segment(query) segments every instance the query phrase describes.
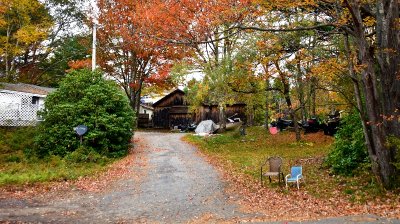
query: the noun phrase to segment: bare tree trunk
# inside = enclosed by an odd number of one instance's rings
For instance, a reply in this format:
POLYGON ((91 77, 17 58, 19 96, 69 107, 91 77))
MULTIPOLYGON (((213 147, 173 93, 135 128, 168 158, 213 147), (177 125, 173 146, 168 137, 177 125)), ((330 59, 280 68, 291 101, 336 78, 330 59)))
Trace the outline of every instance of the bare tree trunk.
POLYGON ((247 125, 252 126, 254 125, 255 109, 254 106, 251 106, 251 108, 249 108, 247 123, 247 125))
POLYGON ((283 86, 283 94, 286 101, 287 106, 289 110, 289 113, 294 124, 294 128, 296 135, 296 141, 300 141, 301 140, 301 136, 299 127, 297 121, 296 114, 295 116, 295 111, 293 110, 293 106, 291 101, 290 92, 290 87, 289 82, 283 71, 281 71, 279 66, 278 62, 275 62, 275 65, 277 69, 280 76, 281 81, 283 86))
POLYGON ((345 39, 345 51, 348 62, 348 67, 350 76, 353 82, 354 93, 355 95, 357 105, 357 109, 359 113, 360 119, 362 123, 363 130, 365 141, 372 167, 374 173, 378 173, 378 167, 376 153, 372 143, 372 138, 371 133, 368 127, 366 118, 365 109, 363 105, 362 98, 362 94, 360 90, 360 84, 359 86, 360 81, 359 77, 357 77, 354 67, 353 60, 351 56, 351 52, 350 45, 348 37, 346 34, 345 39))
POLYGON ((309 112, 310 112, 312 117, 316 117, 316 91, 317 79, 315 77, 311 77, 310 90, 310 99, 311 99, 309 112))
POLYGON ((143 81, 139 81, 139 85, 138 89, 133 91, 134 98, 133 101, 133 108, 135 112, 136 117, 135 121, 134 126, 136 129, 138 126, 138 120, 140 107, 140 103, 141 93, 143 81))
POLYGON ((377 145, 381 147, 378 153, 378 160, 381 166, 381 171, 383 178, 386 187, 390 187, 396 178, 400 178, 400 171, 395 169, 392 163, 396 161, 396 155, 400 149, 387 144, 388 136, 394 136, 400 139, 400 124, 399 120, 400 112, 400 80, 399 76, 400 58, 399 52, 400 46, 400 34, 398 24, 399 24, 400 2, 397 0, 377 0, 377 24, 376 29, 377 43, 378 47, 376 56, 380 70, 378 79, 380 80, 379 86, 381 95, 381 109, 379 115, 383 122, 378 124, 375 131, 379 131, 380 136, 376 136, 380 140, 377 145))
POLYGON ((297 64, 297 80, 298 96, 301 107, 301 120, 304 121, 305 121, 308 116, 305 105, 305 102, 304 97, 305 99, 304 92, 303 73, 302 74, 301 68, 300 59, 298 59, 297 64))
MULTIPOLYGON (((374 69, 374 64, 373 60, 369 54, 368 50, 368 46, 365 39, 360 38, 359 42, 360 60, 362 64, 366 66, 362 73, 362 79, 364 86, 365 95, 366 101, 366 110, 370 124, 370 126, 374 149, 372 152, 375 152, 377 161, 371 161, 373 162, 377 162, 378 167, 375 171, 377 175, 381 180, 385 186, 388 186, 390 183, 389 177, 394 173, 394 167, 390 163, 392 162, 390 156, 389 150, 386 150, 385 143, 386 136, 383 129, 381 125, 382 121, 380 116, 381 112, 381 106, 379 102, 379 96, 377 82, 376 84, 377 78, 374 69)), ((371 155, 373 159, 375 155, 371 155)))
POLYGON ((289 112, 291 116, 292 122, 293 120, 294 129, 296 136, 296 141, 300 141, 301 139, 300 129, 298 124, 297 119, 295 112, 296 111, 291 108, 290 107, 289 112))
POLYGON ((390 116, 399 118, 400 114, 400 72, 399 74, 400 58, 399 52, 400 46, 399 17, 400 9, 400 2, 395 0, 379 0, 377 3, 377 40, 378 44, 377 55, 377 59, 380 70, 381 87, 382 91, 383 115, 388 119, 384 119, 384 127, 388 135, 400 137, 400 124, 399 119, 390 119, 390 116))
POLYGON ((5 74, 7 81, 11 81, 10 69, 9 58, 9 45, 8 47, 10 36, 10 27, 8 27, 7 32, 6 42, 7 46, 5 48, 5 54, 4 58, 5 62, 5 74))
POLYGON ((265 105, 265 124, 264 122, 266 130, 268 130, 269 126, 268 128, 269 122, 269 92, 268 90, 270 86, 269 81, 269 79, 266 79, 266 84, 267 90, 265 94, 266 94, 265 105))
POLYGON ((358 57, 363 67, 362 76, 363 90, 365 94, 366 106, 366 113, 368 117, 368 122, 371 133, 371 144, 372 148, 369 152, 374 154, 369 157, 376 157, 376 161, 372 161, 377 166, 373 171, 386 188, 392 188, 395 178, 398 178, 399 173, 393 165, 395 158, 398 149, 386 144, 388 136, 393 135, 400 138, 398 129, 399 125, 398 119, 388 120, 383 117, 390 115, 396 116, 398 111, 400 96, 400 82, 397 78, 400 56, 397 51, 399 47, 400 38, 399 33, 395 25, 399 14, 399 3, 395 0, 377 0, 377 27, 376 31, 378 52, 378 59, 380 70, 377 74, 375 67, 374 52, 365 35, 364 25, 359 2, 354 0, 344 2, 351 13, 354 24, 354 30, 352 33, 355 39, 359 53, 358 57))
POLYGON ((226 119, 225 108, 222 106, 220 106, 219 115, 219 119, 220 131, 224 132, 226 129, 226 119))
POLYGON ((289 88, 289 84, 286 82, 288 84, 284 84, 284 93, 288 108, 289 108, 289 113, 291 117, 294 126, 294 130, 296 134, 296 141, 300 141, 301 139, 300 129, 297 122, 297 118, 294 110, 293 109, 290 96, 289 88))

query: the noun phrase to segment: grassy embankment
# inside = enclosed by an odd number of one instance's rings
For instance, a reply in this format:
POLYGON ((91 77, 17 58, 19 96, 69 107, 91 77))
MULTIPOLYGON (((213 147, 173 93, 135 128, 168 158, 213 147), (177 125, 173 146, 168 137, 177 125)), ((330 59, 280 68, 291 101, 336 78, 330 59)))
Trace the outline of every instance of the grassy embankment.
POLYGON ((110 163, 114 160, 104 158, 95 162, 76 162, 56 156, 52 156, 47 158, 41 159, 36 158, 32 153, 33 141, 35 132, 35 128, 29 127, 28 128, 8 129, 0 129, 0 186, 15 185, 30 184, 39 182, 43 182, 67 180, 72 180, 83 176, 92 175, 105 169, 105 165, 110 163))
MULTIPOLYGON (((302 135, 302 141, 296 142, 294 133, 286 131, 273 136, 260 127, 248 128, 246 136, 241 136, 236 132, 228 132, 221 135, 203 138, 198 136, 188 135, 185 139, 196 145, 208 156, 212 158, 222 165, 227 169, 234 169, 232 171, 246 176, 257 185, 260 178, 260 167, 267 157, 272 156, 279 156, 283 158, 283 171, 285 175, 289 173, 290 167, 294 165, 302 165, 305 178, 307 184, 302 184, 300 189, 304 190, 317 197, 328 199, 336 196, 340 196, 348 197, 350 201, 357 202, 364 202, 375 197, 384 195, 382 188, 377 185, 375 180, 366 168, 361 168, 354 177, 345 177, 334 175, 325 167, 323 162, 325 157, 331 149, 332 145, 334 139, 321 133, 302 135)), ((284 184, 279 186, 275 177, 270 185, 266 180, 264 186, 285 192, 284 184)))

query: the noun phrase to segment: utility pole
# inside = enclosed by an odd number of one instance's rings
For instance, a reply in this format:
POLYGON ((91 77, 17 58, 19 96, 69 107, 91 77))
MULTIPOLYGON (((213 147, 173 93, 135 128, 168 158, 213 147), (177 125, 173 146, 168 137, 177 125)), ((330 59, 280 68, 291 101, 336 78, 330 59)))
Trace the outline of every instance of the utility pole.
POLYGON ((94 71, 96 67, 96 23, 94 19, 93 21, 93 28, 92 35, 93 33, 92 48, 92 71, 94 71))
POLYGON ((93 22, 93 28, 92 33, 93 37, 92 44, 92 70, 93 72, 96 68, 96 44, 97 46, 96 33, 98 20, 98 16, 99 10, 97 6, 97 2, 96 0, 92 0, 91 2, 92 6, 92 10, 93 16, 92 20, 93 22))

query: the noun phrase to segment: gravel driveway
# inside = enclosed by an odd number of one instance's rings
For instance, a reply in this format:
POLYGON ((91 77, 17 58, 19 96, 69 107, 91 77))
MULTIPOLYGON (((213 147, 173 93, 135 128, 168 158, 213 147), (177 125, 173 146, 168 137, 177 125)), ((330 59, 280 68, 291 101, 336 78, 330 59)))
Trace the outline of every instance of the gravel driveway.
MULTIPOLYGON (((136 156, 132 167, 128 166, 132 174, 127 177, 119 178, 97 193, 73 188, 51 191, 22 199, 10 198, 0 195, 0 223, 221 223, 234 223, 255 220, 263 220, 263 216, 259 214, 247 214, 239 209, 238 205, 232 202, 237 196, 224 193, 224 183, 214 168, 198 155, 194 147, 181 141, 183 134, 148 132, 137 132, 134 139, 139 139, 135 152, 131 155, 136 156)), ((299 222, 306 223, 326 224, 337 223, 400 223, 399 220, 387 219, 371 215, 329 218, 311 221, 299 222)), ((270 223, 300 223, 280 221, 270 223)))
POLYGON ((113 223, 118 222, 122 223, 141 222, 146 223, 150 222, 165 223, 209 222, 232 221, 244 218, 249 219, 256 216, 240 212, 238 206, 229 202, 231 197, 224 193, 224 183, 220 180, 219 175, 204 159, 197 154, 195 148, 181 141, 182 134, 147 132, 137 132, 134 137, 139 139, 144 146, 143 154, 147 161, 147 166, 136 165, 131 168, 140 178, 119 179, 102 192, 96 193, 74 190, 63 192, 62 196, 56 197, 48 195, 38 195, 29 200, 13 199, 0 199, 0 221, 44 222, 69 223, 73 222, 88 223, 113 223))

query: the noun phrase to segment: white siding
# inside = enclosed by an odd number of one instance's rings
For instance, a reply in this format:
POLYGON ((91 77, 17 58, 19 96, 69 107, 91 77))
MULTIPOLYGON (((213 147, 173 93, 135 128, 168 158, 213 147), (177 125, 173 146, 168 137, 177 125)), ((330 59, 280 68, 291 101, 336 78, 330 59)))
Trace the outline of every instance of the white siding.
POLYGON ((0 126, 27 126, 34 125, 38 122, 38 118, 37 114, 38 110, 43 108, 44 106, 43 104, 45 97, 44 95, 39 95, 12 91, 0 90, 0 126), (34 96, 37 100, 36 104, 31 103, 34 96))
POLYGON ((145 108, 141 105, 140 104, 139 110, 139 114, 149 114, 149 119, 151 120, 153 116, 153 110, 146 108, 145 108))

